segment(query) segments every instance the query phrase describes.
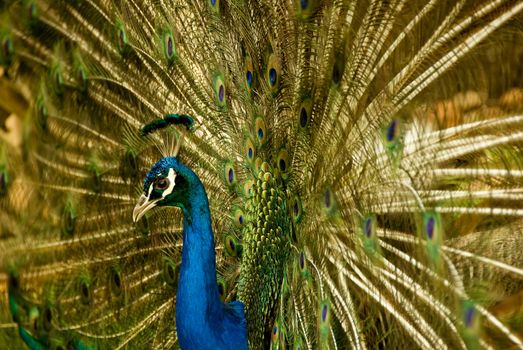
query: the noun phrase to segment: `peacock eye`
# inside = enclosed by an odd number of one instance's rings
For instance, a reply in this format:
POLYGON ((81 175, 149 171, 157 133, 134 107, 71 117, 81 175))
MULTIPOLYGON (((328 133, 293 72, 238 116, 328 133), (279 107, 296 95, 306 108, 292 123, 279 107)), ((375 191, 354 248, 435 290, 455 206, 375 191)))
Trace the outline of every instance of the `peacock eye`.
POLYGON ((169 180, 166 178, 161 178, 154 182, 154 188, 157 190, 166 190, 169 186, 169 180))

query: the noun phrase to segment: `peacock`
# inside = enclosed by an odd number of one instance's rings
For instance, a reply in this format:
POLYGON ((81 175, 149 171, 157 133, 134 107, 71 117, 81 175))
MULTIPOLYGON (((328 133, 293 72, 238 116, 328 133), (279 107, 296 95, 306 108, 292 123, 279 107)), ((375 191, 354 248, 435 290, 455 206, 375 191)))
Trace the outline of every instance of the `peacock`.
POLYGON ((0 12, 0 349, 236 349, 523 349, 523 0, 514 0, 2 0, 0 12))

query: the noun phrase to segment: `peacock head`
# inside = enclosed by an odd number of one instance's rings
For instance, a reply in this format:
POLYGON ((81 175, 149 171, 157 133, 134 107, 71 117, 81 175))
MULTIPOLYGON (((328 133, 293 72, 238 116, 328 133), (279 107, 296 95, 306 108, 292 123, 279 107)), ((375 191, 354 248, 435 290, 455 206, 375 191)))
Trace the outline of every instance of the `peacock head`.
POLYGON ((190 188, 189 183, 193 176, 192 171, 187 167, 178 161, 176 157, 166 157, 159 160, 150 170, 146 176, 144 182, 144 192, 141 196, 133 211, 133 221, 136 222, 148 211, 153 208, 159 206, 172 206, 179 207, 183 210, 187 209, 190 188))

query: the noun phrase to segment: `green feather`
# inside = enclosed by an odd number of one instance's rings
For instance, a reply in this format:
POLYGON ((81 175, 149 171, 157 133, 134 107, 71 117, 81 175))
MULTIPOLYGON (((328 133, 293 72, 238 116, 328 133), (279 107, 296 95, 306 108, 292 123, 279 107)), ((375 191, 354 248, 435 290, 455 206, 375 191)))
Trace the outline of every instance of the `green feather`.
MULTIPOLYGON (((157 207, 133 224, 133 209, 141 195, 150 195, 142 180, 160 157, 175 156, 198 176, 207 194, 216 253, 216 270, 209 281, 216 281, 222 302, 243 302, 250 349, 438 349, 523 348, 522 313, 518 303, 523 285, 522 255, 523 101, 521 65, 523 6, 521 1, 395 1, 303 0, 283 1, 217 0, 0 1, 0 349, 142 349, 177 348, 176 299, 183 244, 182 211, 157 207)), ((185 194, 182 174, 173 174, 174 188, 183 203, 185 194)))

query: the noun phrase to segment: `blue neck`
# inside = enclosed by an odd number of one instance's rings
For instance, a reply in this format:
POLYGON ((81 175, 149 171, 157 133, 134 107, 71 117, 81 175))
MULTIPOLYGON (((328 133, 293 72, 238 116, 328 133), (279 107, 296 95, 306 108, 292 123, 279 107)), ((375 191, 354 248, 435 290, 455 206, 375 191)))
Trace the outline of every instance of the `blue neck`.
POLYGON ((183 237, 182 260, 177 292, 176 315, 178 336, 181 344, 185 335, 190 337, 201 332, 212 328, 211 323, 222 314, 224 305, 220 300, 216 277, 215 247, 211 224, 211 220, 207 197, 203 186, 195 174, 189 177, 189 199, 187 205, 182 208, 184 217, 183 224, 183 237))
POLYGON ((193 349, 206 350, 223 350, 227 349, 244 350, 248 349, 247 330, 243 304, 237 300, 225 305, 220 299, 216 277, 215 247, 208 201, 203 185, 197 176, 188 168, 178 164, 177 172, 187 182, 183 184, 183 201, 177 203, 183 210, 183 237, 182 260, 178 285, 176 305, 176 326, 179 346, 183 350, 193 349))

